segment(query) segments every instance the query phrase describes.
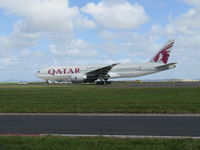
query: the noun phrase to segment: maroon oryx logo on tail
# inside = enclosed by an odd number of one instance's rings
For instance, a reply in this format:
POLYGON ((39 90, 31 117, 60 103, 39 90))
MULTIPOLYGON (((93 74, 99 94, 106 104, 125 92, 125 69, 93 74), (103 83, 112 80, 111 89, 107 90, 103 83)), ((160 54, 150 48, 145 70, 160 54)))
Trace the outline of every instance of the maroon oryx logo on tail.
POLYGON ((172 40, 170 41, 161 48, 161 49, 151 61, 152 62, 162 62, 162 63, 166 64, 170 55, 170 53, 174 43, 174 40, 172 40))

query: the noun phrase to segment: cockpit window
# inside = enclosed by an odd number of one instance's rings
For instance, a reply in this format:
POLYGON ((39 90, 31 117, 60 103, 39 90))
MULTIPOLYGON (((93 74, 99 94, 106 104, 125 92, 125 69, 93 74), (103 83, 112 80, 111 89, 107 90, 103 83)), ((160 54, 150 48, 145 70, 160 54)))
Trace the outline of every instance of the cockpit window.
POLYGON ((37 73, 40 73, 40 71, 37 71, 37 73))

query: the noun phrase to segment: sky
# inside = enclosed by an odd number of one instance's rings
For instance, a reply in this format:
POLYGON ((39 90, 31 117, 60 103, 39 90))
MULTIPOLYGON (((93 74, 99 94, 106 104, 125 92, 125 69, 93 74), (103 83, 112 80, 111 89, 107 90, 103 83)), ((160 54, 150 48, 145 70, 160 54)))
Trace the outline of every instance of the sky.
POLYGON ((167 79, 171 78, 200 79, 200 0, 83 0, 14 0, 10 1, 6 0, 0 0, 0 82, 27 81, 41 81, 34 76, 37 70, 51 66, 69 66, 106 65, 114 63, 144 63, 149 61, 162 46, 170 39, 175 39, 175 44, 168 62, 178 62, 177 66, 175 69, 162 72, 155 74, 137 78, 138 79, 167 79))

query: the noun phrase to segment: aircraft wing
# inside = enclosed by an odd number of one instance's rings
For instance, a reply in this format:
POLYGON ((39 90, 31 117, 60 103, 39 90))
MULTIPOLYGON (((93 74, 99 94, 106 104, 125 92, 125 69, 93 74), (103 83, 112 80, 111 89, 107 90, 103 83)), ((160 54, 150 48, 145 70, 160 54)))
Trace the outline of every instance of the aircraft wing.
POLYGON ((87 76, 99 77, 103 77, 107 76, 108 72, 115 66, 119 63, 115 63, 117 64, 114 64, 100 68, 86 73, 87 76))
POLYGON ((177 63, 168 63, 170 64, 163 65, 156 67, 156 69, 161 70, 165 70, 175 68, 177 63))

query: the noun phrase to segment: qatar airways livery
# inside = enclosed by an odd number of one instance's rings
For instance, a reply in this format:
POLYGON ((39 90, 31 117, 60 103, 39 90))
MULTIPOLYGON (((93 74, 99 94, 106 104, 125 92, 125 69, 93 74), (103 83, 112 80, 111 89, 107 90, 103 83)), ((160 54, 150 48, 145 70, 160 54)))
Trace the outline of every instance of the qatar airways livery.
POLYGON ((88 66, 82 67, 68 67, 64 66, 60 67, 51 67, 37 71, 36 77, 46 80, 46 83, 49 84, 49 81, 66 81, 74 83, 87 82, 96 82, 96 84, 108 84, 112 83, 107 79, 122 78, 132 78, 146 75, 155 73, 166 70, 175 68, 176 67, 176 63, 167 63, 170 55, 170 53, 174 44, 174 40, 169 40, 152 59, 147 63, 142 63, 122 64, 118 63, 107 65, 88 66))

